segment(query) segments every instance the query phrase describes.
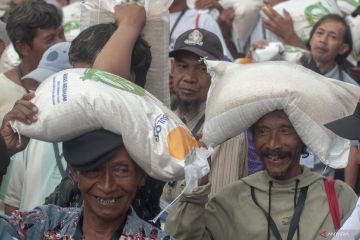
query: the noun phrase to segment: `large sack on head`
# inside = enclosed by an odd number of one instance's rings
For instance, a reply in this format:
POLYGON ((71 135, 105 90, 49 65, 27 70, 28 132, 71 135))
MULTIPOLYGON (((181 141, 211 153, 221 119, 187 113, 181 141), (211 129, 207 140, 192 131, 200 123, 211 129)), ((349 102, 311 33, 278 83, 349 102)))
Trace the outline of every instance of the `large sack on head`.
MULTIPOLYGON (((274 10, 276 10, 279 14, 283 15, 283 10, 286 9, 289 13, 293 21, 295 31, 301 40, 306 41, 309 39, 309 35, 312 28, 317 21, 324 16, 328 14, 333 13, 341 15, 341 12, 335 0, 288 0, 290 1, 285 1, 274 6, 274 10)), ((276 35, 267 30, 266 33, 269 41, 274 41, 279 40, 276 35)))
POLYGON ((169 77, 170 68, 168 62, 168 52, 170 29, 169 16, 168 9, 173 0, 102 0, 83 0, 81 7, 81 21, 80 19, 81 30, 96 24, 110 22, 114 22, 114 7, 118 4, 126 2, 136 2, 143 5, 146 11, 147 18, 145 26, 143 30, 144 38, 149 44, 151 47, 152 61, 147 75, 145 89, 147 90, 163 102, 166 106, 170 106, 169 77))
POLYGON ((349 142, 337 136, 324 127, 323 124, 348 115, 352 114, 360 94, 360 87, 324 77, 299 65, 283 62, 270 62, 242 65, 230 63, 213 62, 209 61, 210 71, 213 75, 213 81, 207 101, 206 114, 202 141, 208 146, 215 146, 245 131, 264 115, 275 110, 283 109, 288 116, 299 136, 310 150, 325 164, 335 168, 345 167, 348 155, 349 142))
POLYGON ((198 144, 187 128, 175 114, 152 95, 140 87, 115 75, 93 69, 69 69, 53 75, 40 85, 32 102, 39 108, 38 121, 31 125, 25 125, 18 122, 13 123, 13 128, 23 135, 44 141, 53 142, 59 142, 74 138, 90 131, 102 128, 122 135, 124 144, 130 155, 150 176, 165 181, 180 179, 184 178, 184 171, 185 161, 193 161, 194 150, 198 148, 198 144))

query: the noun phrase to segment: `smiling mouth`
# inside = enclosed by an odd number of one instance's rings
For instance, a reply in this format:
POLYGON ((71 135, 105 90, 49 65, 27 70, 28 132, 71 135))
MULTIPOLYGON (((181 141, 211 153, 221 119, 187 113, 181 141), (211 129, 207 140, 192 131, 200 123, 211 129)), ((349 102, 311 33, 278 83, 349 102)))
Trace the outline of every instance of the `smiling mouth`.
POLYGON ((116 204, 118 201, 119 203, 120 198, 119 197, 115 198, 107 198, 95 197, 96 199, 101 205, 106 206, 110 206, 116 204))
POLYGON ((290 157, 290 154, 288 153, 268 153, 263 156, 271 161, 275 162, 284 160, 290 157))
POLYGON ((278 155, 268 155, 265 157, 272 161, 279 161, 283 159, 283 157, 281 157, 278 155))

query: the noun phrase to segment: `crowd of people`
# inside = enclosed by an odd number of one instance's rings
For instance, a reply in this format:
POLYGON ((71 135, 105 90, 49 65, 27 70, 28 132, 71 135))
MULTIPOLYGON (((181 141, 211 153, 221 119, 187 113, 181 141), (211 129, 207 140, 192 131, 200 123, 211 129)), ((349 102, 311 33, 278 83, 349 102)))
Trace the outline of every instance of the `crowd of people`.
MULTIPOLYGON (((253 119, 245 131, 236 132, 216 146, 204 146, 212 149, 209 159, 210 172, 198 180, 198 186, 188 193, 186 180, 163 181, 153 176, 136 161, 127 146, 134 143, 121 135, 108 129, 92 130, 61 142, 47 142, 17 133, 13 127, 14 120, 27 125, 36 124, 41 108, 32 102, 42 84, 53 75, 65 70, 81 68, 91 68, 122 77, 146 89, 147 74, 154 59, 151 46, 142 35, 147 20, 142 1, 131 1, 114 6, 114 21, 101 23, 85 28, 72 40, 67 39, 63 20, 65 8, 77 1, 43 0, 11 0, 0 24, 0 64, 10 63, 4 58, 13 58, 12 64, 0 74, 0 197, 4 211, 0 218, 0 239, 242 239, 360 239, 360 204, 357 196, 360 192, 360 124, 360 76, 360 69, 353 58, 354 47, 360 39, 353 40, 351 27, 343 15, 332 13, 323 14, 313 25, 306 42, 297 35, 291 13, 286 10, 280 13, 275 10, 276 5, 299 0, 268 0, 248 2, 259 7, 246 43, 241 48, 232 36, 238 25, 234 23, 237 12, 234 5, 228 4, 226 0, 196 0, 193 7, 187 0, 173 0, 169 8, 169 38, 168 55, 170 68, 168 82, 171 102, 169 106, 200 144, 204 145, 204 127, 209 119, 209 95, 221 90, 226 93, 232 90, 215 83, 214 75, 209 70, 209 62, 216 61, 236 64, 240 67, 253 65, 247 70, 255 82, 259 77, 275 83, 279 77, 276 72, 286 71, 284 65, 274 62, 271 77, 262 63, 256 63, 252 57, 257 50, 268 48, 274 41, 269 35, 269 31, 285 46, 301 49, 304 53, 300 60, 293 64, 293 75, 286 76, 289 80, 304 73, 310 87, 312 79, 325 79, 329 85, 334 83, 350 91, 340 91, 340 102, 334 106, 327 102, 312 106, 309 111, 319 112, 337 110, 344 119, 329 119, 321 124, 341 137, 352 141, 338 151, 347 151, 348 166, 342 169, 334 169, 321 162, 317 152, 308 146, 304 134, 326 145, 328 141, 315 132, 302 133, 294 122, 287 108, 270 108, 257 118, 251 117, 227 120, 240 126, 244 120, 253 119), (344 99, 354 92, 353 101, 344 103, 344 99), (237 59, 249 59, 249 64, 239 64, 237 59), (353 113, 348 111, 348 106, 358 103, 353 113), (13 49, 15 56, 9 55, 9 49, 13 49)), ((242 107, 233 95, 232 108, 242 107)), ((254 106, 246 113, 255 116, 258 110, 254 106)), ((317 101, 317 96, 305 95, 311 101, 317 101)))

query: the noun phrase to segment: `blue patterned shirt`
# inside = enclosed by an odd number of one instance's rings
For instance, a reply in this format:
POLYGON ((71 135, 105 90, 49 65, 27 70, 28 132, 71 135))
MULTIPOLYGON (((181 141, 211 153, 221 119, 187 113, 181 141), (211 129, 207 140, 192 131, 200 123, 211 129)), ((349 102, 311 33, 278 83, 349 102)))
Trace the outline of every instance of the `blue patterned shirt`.
MULTIPOLYGON (((53 205, 45 205, 28 212, 22 212, 16 211, 10 216, 0 215, 0 239, 3 240, 25 239, 36 240, 40 239, 47 240, 82 240, 82 218, 83 208, 63 208, 53 205)), ((139 218, 134 211, 130 211, 123 229, 114 233, 112 240, 169 240, 173 239, 157 228, 139 218)))

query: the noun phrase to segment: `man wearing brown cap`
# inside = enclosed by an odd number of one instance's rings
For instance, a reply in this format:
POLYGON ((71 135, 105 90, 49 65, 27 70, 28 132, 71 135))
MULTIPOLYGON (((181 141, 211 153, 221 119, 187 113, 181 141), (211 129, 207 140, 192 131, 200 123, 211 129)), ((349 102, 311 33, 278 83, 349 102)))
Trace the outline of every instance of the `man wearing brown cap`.
MULTIPOLYGON (((223 51, 221 43, 218 37, 213 33, 201 28, 197 28, 186 31, 177 38, 174 48, 169 54, 173 58, 172 65, 173 89, 175 93, 175 111, 188 127, 194 135, 200 134, 202 129, 205 118, 205 111, 207 95, 211 83, 211 79, 203 59, 220 61, 224 59, 223 51)), ((222 187, 244 176, 247 171, 247 143, 245 134, 240 134, 217 147, 212 155, 211 172, 212 191, 211 195, 222 189, 222 187)), ((181 182, 171 182, 165 185, 162 197, 162 203, 169 203, 177 197, 181 192, 183 187, 181 182)))

